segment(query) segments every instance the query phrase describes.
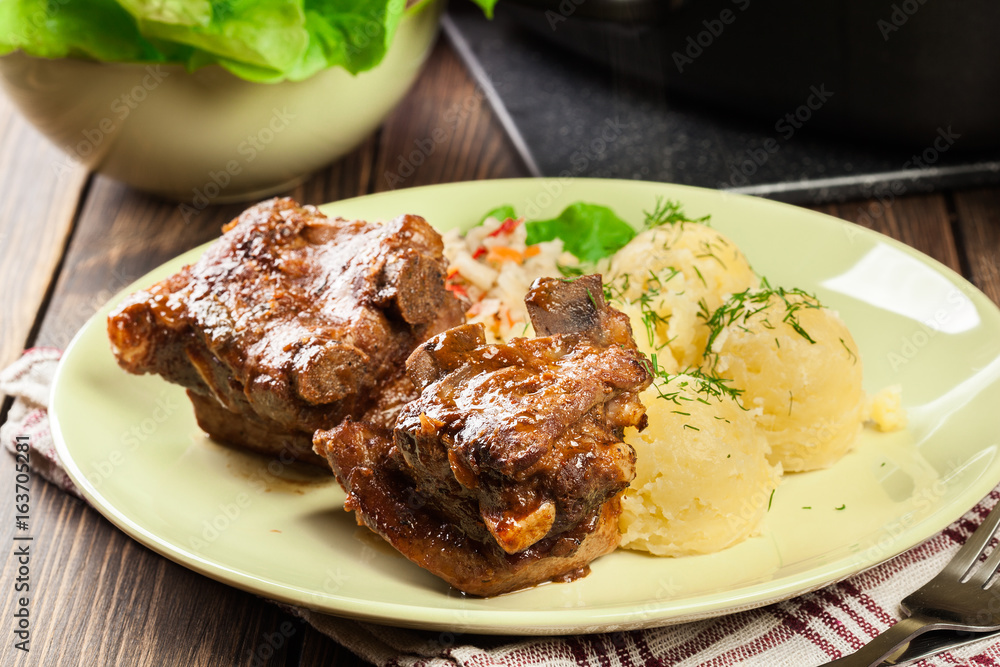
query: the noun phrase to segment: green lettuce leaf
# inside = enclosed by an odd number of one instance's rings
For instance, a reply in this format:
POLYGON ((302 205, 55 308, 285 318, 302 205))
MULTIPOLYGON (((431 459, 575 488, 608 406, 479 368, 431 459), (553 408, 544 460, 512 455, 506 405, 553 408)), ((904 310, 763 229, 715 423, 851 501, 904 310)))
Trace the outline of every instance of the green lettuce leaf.
POLYGON ((486 16, 491 19, 493 18, 493 9, 496 3, 496 0, 471 0, 481 8, 486 16))
MULTIPOLYGON (((406 0, 0 0, 0 56, 20 49, 30 55, 49 58, 73 57, 113 62, 149 62, 181 64, 192 70, 216 63, 248 81, 263 82, 304 79, 327 67, 342 67, 354 74, 373 68, 383 60, 406 8, 406 0)), ((488 16, 497 0, 474 0, 488 16)))
POLYGON ((370 69, 381 61, 390 45, 405 8, 405 0, 306 0, 307 24, 311 46, 316 45, 324 63, 340 65, 353 74, 370 69))
POLYGON ((481 219, 478 224, 482 225, 485 220, 492 217, 502 222, 506 221, 508 219, 517 217, 513 206, 509 205, 502 205, 487 212, 481 219))
POLYGON ((528 245, 559 238, 563 240, 565 249, 582 261, 593 263, 600 259, 611 255, 631 240, 636 234, 635 229, 616 215, 609 207, 579 202, 569 206, 556 218, 550 220, 526 222, 527 240, 528 245))
MULTIPOLYGON (((190 46, 205 54, 211 54, 219 60, 232 61, 279 72, 289 69, 300 60, 308 45, 309 36, 304 26, 305 18, 300 0, 213 0, 207 3, 202 0, 174 0, 164 3, 153 0, 119 0, 134 17, 141 33, 151 39, 190 46), (162 5, 175 6, 173 11, 162 11, 162 5)), ((206 60, 203 55, 197 62, 202 65, 206 60)))
POLYGON ((0 0, 0 56, 19 49, 33 56, 48 58, 71 57, 107 61, 159 62, 164 60, 162 54, 139 32, 134 20, 115 0, 91 0, 84 2, 77 0, 0 0))
POLYGON ((119 4, 132 15, 138 19, 163 24, 197 27, 203 27, 209 25, 213 18, 213 4, 208 0, 118 0, 119 4))

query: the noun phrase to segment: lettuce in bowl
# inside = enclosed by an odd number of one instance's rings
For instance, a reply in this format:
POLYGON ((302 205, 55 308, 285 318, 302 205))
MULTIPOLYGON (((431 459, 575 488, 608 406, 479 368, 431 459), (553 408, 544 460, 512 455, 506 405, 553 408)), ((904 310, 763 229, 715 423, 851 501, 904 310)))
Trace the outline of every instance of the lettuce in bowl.
MULTIPOLYGON (((48 58, 78 58, 109 62, 167 63, 184 65, 190 70, 216 63, 243 79, 255 82, 299 81, 329 67, 341 67, 354 74, 374 68, 384 56, 407 5, 406 0, 3 0, 0 4, 0 56, 18 50, 33 56, 48 58)), ((490 17, 496 0, 473 0, 490 17)))

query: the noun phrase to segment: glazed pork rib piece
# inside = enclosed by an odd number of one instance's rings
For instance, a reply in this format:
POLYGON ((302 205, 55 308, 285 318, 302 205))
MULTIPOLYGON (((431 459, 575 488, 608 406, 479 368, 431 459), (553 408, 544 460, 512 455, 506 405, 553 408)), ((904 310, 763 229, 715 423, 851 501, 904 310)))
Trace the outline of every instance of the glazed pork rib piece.
POLYGON ((200 426, 214 438, 273 455, 285 451, 296 458, 326 466, 312 451, 312 434, 319 428, 331 428, 348 417, 391 426, 400 407, 415 396, 415 389, 405 374, 405 360, 420 343, 463 320, 461 304, 444 288, 445 262, 441 237, 421 217, 406 215, 384 224, 329 218, 316 209, 286 198, 269 200, 250 208, 223 228, 223 235, 192 265, 146 290, 133 294, 108 317, 108 332, 118 364, 131 373, 156 373, 187 388, 200 426))
POLYGON ((326 457, 347 494, 346 508, 411 560, 465 592, 486 597, 557 579, 572 579, 587 573, 590 561, 617 548, 621 493, 634 476, 635 452, 621 440, 625 426, 644 428, 647 417, 637 394, 651 383, 647 362, 635 345, 627 316, 605 305, 600 276, 587 276, 571 282, 548 278, 537 280, 525 301, 539 337, 515 339, 507 345, 486 345, 483 325, 464 325, 439 334, 419 347, 407 361, 408 376, 422 393, 399 412, 394 430, 348 421, 331 430, 316 432, 315 451, 326 457))

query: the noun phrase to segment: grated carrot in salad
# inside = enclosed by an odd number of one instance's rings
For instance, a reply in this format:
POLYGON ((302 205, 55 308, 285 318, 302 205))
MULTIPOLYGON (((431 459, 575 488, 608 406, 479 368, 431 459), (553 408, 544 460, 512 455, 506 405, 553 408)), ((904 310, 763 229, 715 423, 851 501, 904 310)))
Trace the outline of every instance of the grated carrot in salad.
POLYGON ((505 261, 511 261, 520 264, 524 262, 524 255, 516 249, 503 246, 498 246, 490 249, 487 255, 487 261, 499 264, 505 261))

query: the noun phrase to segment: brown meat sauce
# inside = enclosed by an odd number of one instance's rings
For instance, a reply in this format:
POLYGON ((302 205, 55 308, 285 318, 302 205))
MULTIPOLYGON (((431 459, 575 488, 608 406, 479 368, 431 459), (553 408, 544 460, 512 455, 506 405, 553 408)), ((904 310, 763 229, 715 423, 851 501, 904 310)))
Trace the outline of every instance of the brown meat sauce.
POLYGON ((328 218, 313 207, 301 207, 290 199, 273 199, 251 208, 224 227, 224 235, 195 263, 145 291, 132 295, 109 317, 108 332, 119 364, 133 373, 155 372, 189 389, 201 425, 211 436, 269 453, 290 449, 295 457, 319 462, 311 450, 311 434, 318 428, 330 428, 349 416, 391 424, 398 408, 413 395, 412 384, 403 377, 404 360, 419 343, 462 320, 462 307, 443 286, 445 263, 441 238, 422 218, 406 215, 384 224, 328 218))
POLYGON ((316 451, 327 457, 350 498, 349 505, 363 521, 408 557, 465 592, 490 596, 553 579, 582 576, 591 560, 617 547, 621 494, 634 476, 635 453, 622 439, 625 426, 645 427, 645 412, 637 394, 652 382, 643 356, 635 347, 627 317, 604 304, 600 276, 587 276, 571 283, 548 278, 537 281, 527 300, 534 325, 545 334, 535 339, 516 339, 505 345, 487 345, 481 325, 463 325, 442 333, 420 346, 407 361, 408 374, 421 394, 402 408, 392 431, 350 422, 316 435, 316 451))

